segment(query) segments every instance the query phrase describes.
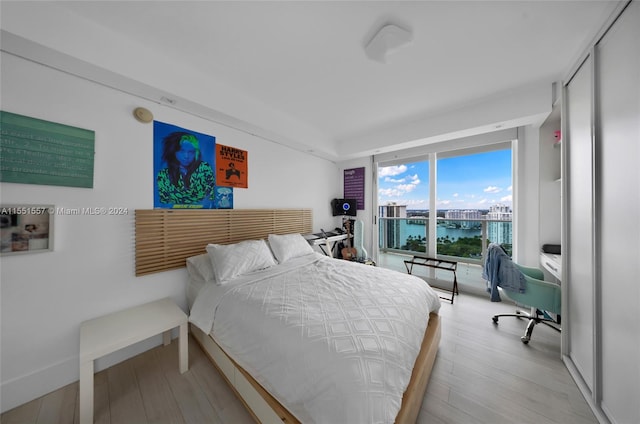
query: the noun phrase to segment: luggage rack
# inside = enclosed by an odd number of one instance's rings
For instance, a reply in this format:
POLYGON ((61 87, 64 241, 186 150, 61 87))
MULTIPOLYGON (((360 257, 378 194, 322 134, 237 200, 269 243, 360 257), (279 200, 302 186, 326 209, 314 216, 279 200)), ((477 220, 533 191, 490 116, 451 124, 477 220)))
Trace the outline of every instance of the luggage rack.
POLYGON ((420 255, 415 255, 409 260, 404 260, 404 263, 407 270, 408 274, 412 274, 414 265, 419 265, 435 269, 439 269, 453 272, 453 285, 451 290, 440 288, 451 293, 451 298, 440 296, 441 299, 448 300, 452 305, 454 302, 454 296, 459 294, 458 289, 457 277, 456 273, 457 267, 457 262, 448 260, 438 259, 420 255))

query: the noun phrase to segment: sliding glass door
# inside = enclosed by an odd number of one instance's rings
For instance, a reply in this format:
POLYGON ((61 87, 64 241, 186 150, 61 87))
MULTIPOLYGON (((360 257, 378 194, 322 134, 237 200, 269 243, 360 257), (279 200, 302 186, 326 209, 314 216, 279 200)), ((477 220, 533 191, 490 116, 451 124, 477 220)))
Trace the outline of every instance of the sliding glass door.
POLYGON ((510 252, 512 248, 512 156, 510 148, 478 153, 453 155, 445 153, 438 155, 437 168, 437 203, 438 227, 436 243, 437 255, 474 260, 482 260, 483 253, 488 243, 494 242, 502 245, 510 252))
POLYGON ((380 255, 416 254, 452 258, 462 262, 481 263, 487 244, 495 241, 510 250, 513 242, 512 217, 512 157, 511 142, 499 143, 452 151, 437 151, 419 157, 378 163, 377 170, 378 198, 378 246, 380 255))
POLYGON ((378 167, 378 187, 379 249, 384 252, 409 253, 413 252, 424 253, 428 251, 429 190, 429 159, 422 160, 378 167))

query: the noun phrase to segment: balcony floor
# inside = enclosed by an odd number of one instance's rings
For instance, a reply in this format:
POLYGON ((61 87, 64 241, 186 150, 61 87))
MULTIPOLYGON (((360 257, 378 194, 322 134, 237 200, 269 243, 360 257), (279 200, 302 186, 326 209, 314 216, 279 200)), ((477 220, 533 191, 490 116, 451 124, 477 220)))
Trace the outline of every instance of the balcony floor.
MULTIPOLYGON (((489 297, 486 288, 486 283, 482 278, 482 269, 481 265, 459 262, 457 268, 457 276, 459 292, 489 297)), ((411 254, 387 253, 380 252, 377 265, 386 268, 391 269, 405 273, 408 272, 403 261, 411 258, 411 254)), ((436 283, 430 282, 430 285, 437 289, 440 286, 451 289, 452 273, 447 271, 436 271, 435 275, 430 274, 431 269, 423 266, 415 266, 413 269, 413 274, 422 277, 436 277, 441 283, 436 283)))

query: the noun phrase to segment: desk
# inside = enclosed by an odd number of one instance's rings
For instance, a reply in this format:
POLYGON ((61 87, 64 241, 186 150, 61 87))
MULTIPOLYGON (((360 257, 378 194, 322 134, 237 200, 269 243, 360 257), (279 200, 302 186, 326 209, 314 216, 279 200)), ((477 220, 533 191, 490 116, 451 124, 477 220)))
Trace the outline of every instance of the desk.
POLYGON ((562 259, 561 255, 555 254, 546 253, 542 252, 540 255, 540 262, 543 267, 548 271, 557 279, 561 282, 562 272, 562 259))
POLYGON ((327 237, 326 238, 320 233, 311 234, 307 234, 303 235, 303 236, 311 246, 318 246, 325 255, 334 257, 338 256, 333 253, 337 243, 348 238, 348 234, 340 234, 333 232, 326 232, 327 237))
POLYGON ((414 255, 411 260, 404 260, 405 266, 407 270, 408 274, 412 274, 413 268, 414 265, 418 265, 441 270, 451 271, 453 274, 453 285, 451 291, 451 296, 450 298, 439 296, 443 299, 448 300, 453 304, 455 295, 458 294, 458 287, 456 271, 457 269, 457 262, 453 261, 437 259, 424 256, 414 255))
POLYGON ((80 367, 79 398, 80 424, 86 424, 93 423, 94 381, 94 360, 98 358, 163 332, 163 341, 166 346, 171 342, 171 330, 179 326, 179 367, 181 374, 188 370, 187 316, 171 299, 167 298, 83 322, 80 327, 80 367))

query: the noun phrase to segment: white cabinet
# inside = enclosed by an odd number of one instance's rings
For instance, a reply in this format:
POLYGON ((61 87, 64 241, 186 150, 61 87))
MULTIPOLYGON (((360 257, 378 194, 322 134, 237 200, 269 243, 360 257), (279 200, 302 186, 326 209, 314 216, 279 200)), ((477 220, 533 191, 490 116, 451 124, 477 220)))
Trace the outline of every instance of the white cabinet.
POLYGON ((562 177, 564 185, 563 230, 563 331, 562 350, 565 363, 599 420, 604 423, 640 423, 640 363, 640 320, 637 315, 640 308, 640 191, 640 51, 640 1, 620 4, 626 8, 589 51, 585 60, 567 82, 564 97, 567 134, 563 135, 563 154, 565 158, 562 177))
POLYGON ((593 190, 593 177, 592 132, 591 120, 592 114, 591 101, 592 59, 588 58, 567 86, 565 100, 567 104, 567 127, 568 131, 565 149, 567 156, 566 166, 567 190, 566 198, 567 224, 566 254, 565 252, 567 274, 563 280, 563 295, 565 299, 563 306, 563 316, 567 318, 563 324, 565 335, 567 353, 580 373, 589 391, 593 393, 594 383, 594 347, 595 312, 593 307, 595 299, 594 281, 593 190))
POLYGON ((597 46, 596 55, 598 77, 595 95, 598 113, 596 136, 596 179, 597 210, 596 229, 598 254, 599 302, 600 306, 599 323, 601 327, 599 361, 602 370, 600 390, 602 407, 614 423, 640 423, 640 362, 640 320, 637 315, 640 308, 640 181, 640 49, 640 4, 635 0, 597 46))

